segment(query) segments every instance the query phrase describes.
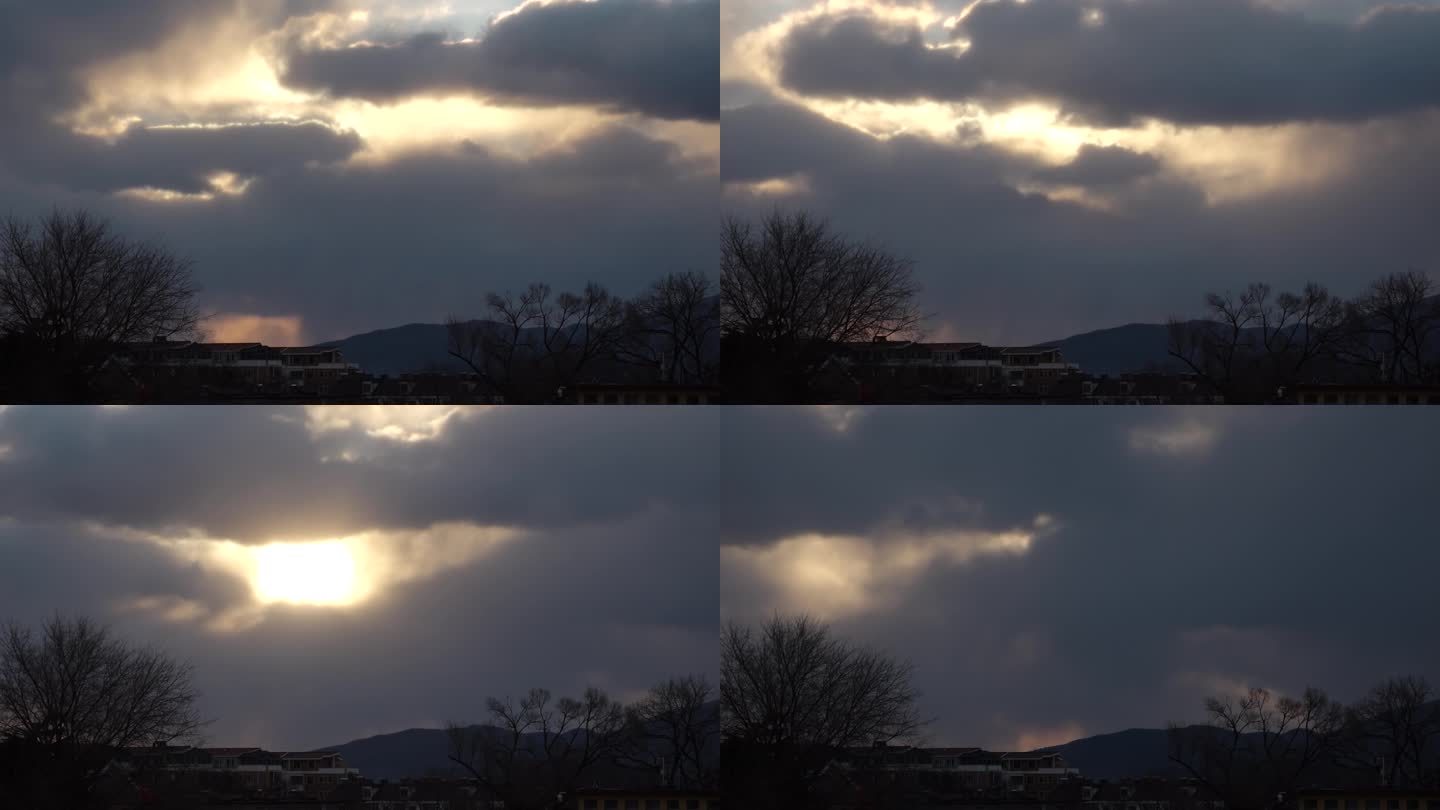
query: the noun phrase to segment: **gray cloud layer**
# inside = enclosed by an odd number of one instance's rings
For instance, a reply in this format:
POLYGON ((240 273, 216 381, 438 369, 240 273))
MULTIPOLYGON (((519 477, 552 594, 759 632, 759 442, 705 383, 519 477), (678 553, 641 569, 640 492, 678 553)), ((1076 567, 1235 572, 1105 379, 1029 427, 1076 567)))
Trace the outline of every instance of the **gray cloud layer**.
MULTIPOLYGON (((812 411, 744 408, 730 413, 722 453, 727 502, 746 506, 724 511, 723 543, 735 549, 766 550, 783 538, 810 532, 867 536, 882 549, 904 540, 896 526, 935 533, 1000 530, 1048 513, 1057 523, 1024 554, 978 557, 965 564, 932 563, 876 609, 835 620, 836 631, 915 661, 926 713, 941 718, 931 734, 936 744, 1013 746, 1024 732, 1098 733, 1200 718, 1200 697, 1237 682, 1295 692, 1311 682, 1348 701, 1385 676, 1408 671, 1440 675, 1440 654, 1415 640, 1428 637, 1434 596, 1430 573, 1440 561, 1426 507, 1436 477, 1426 449, 1440 430, 1428 414, 1413 412, 1378 421, 1363 413, 1068 411, 916 409, 875 409, 849 420, 842 434, 812 411)), ((751 570, 722 566, 721 608, 726 616, 752 622, 768 615, 780 596, 751 570)))
POLYGON ((956 329, 959 338, 1019 343, 1054 340, 1072 333, 1197 311, 1206 291, 1238 287, 1261 278, 1283 289, 1316 280, 1348 296, 1379 275, 1412 267, 1432 269, 1440 258, 1440 241, 1426 212, 1439 205, 1440 171, 1429 153, 1440 144, 1440 119, 1433 113, 1363 124, 1349 134, 1318 136, 1312 148, 1334 139, 1324 154, 1345 169, 1318 189, 1305 185, 1212 204, 1202 188, 1167 167, 1156 173, 1146 157, 1082 151, 1077 162, 1058 170, 987 144, 944 144, 911 135, 879 140, 794 106, 771 103, 726 109, 722 115, 722 173, 731 187, 725 203, 730 212, 755 218, 779 204, 830 218, 837 229, 855 237, 872 238, 915 261, 926 309, 956 329), (1107 212, 1016 190, 1034 183, 1079 183, 1110 196, 1118 210, 1107 212), (747 194, 738 184, 795 176, 806 179, 804 189, 781 197, 747 194))
POLYGON ((288 408, 149 408, 120 411, 11 408, 0 414, 0 491, 0 618, 34 623, 57 611, 95 615, 132 640, 154 642, 195 663, 213 744, 298 748, 340 743, 356 736, 482 718, 485 696, 516 694, 536 684, 570 695, 592 682, 626 698, 671 674, 701 671, 715 677, 717 469, 698 460, 714 456, 715 415, 695 411, 607 415, 600 421, 574 411, 501 409, 451 421, 440 438, 410 445, 366 434, 362 427, 311 432, 311 414, 288 408), (257 626, 227 634, 118 607, 136 596, 164 596, 217 610, 249 599, 249 586, 227 575, 184 562, 155 545, 122 539, 123 527, 163 533, 184 526, 249 542, 284 537, 335 537, 360 530, 422 528, 438 520, 509 525, 525 533, 477 561, 390 590, 372 602, 344 610, 272 606, 257 626))
POLYGON ((715 0, 607 0, 532 6, 498 22, 476 42, 447 43, 443 34, 425 34, 403 43, 292 53, 284 80, 292 86, 321 90, 334 95, 388 102, 418 94, 468 92, 518 104, 594 104, 669 119, 716 120, 719 109, 719 3, 715 0))
POLYGON ((955 32, 972 44, 966 53, 928 48, 921 30, 890 27, 864 15, 820 20, 791 32, 783 48, 782 81, 793 90, 812 95, 891 99, 994 100, 1053 99, 1087 120, 1116 125, 1147 116, 1185 124, 1265 124, 1313 120, 1359 120, 1437 107, 1440 97, 1440 10, 1413 7, 1380 8, 1355 24, 1317 20, 1243 0, 1196 3, 1189 0, 1043 0, 1021 4, 1006 0, 979 4, 955 32), (1099 22, 1089 22, 1090 12, 1100 13, 1099 22))
MULTIPOLYGON (((383 162, 344 162, 364 146, 355 134, 324 122, 297 124, 234 119, 222 108, 175 111, 175 123, 238 123, 242 126, 155 129, 149 120, 112 139, 79 135, 56 121, 89 100, 88 72, 118 57, 146 51, 243 9, 258 30, 278 30, 293 15, 350 8, 344 0, 229 0, 225 2, 80 0, 40 3, 0 0, 6 24, 0 32, 0 214, 34 218, 57 206, 86 208, 111 219, 128 237, 157 240, 194 263, 204 308, 228 313, 302 317, 304 340, 321 341, 379 328, 481 315, 484 294, 546 280, 558 289, 574 289, 595 280, 627 296, 668 272, 712 267, 718 183, 712 165, 696 165, 640 120, 587 134, 556 150, 513 159, 502 147, 452 141, 383 162), (131 187, 153 187, 176 192, 204 192, 218 171, 253 181, 243 195, 182 204, 116 198, 111 192, 131 187)), ((505 82, 535 81, 529 104, 592 103, 713 122, 718 109, 713 3, 701 3, 639 4, 605 3, 525 10, 495 28, 505 82), (569 66, 557 74, 542 66, 569 66)), ((515 84, 502 89, 515 101, 528 91, 515 84)))
POLYGON ((209 176, 227 171, 247 180, 284 172, 298 172, 310 165, 334 164, 349 158, 361 148, 361 140, 352 132, 339 132, 326 125, 314 122, 299 124, 261 123, 214 127, 174 127, 154 128, 132 127, 113 142, 91 137, 44 133, 45 143, 32 143, 29 159, 16 163, 17 172, 37 180, 62 183, 78 191, 109 191, 149 187, 194 194, 210 190, 209 176))

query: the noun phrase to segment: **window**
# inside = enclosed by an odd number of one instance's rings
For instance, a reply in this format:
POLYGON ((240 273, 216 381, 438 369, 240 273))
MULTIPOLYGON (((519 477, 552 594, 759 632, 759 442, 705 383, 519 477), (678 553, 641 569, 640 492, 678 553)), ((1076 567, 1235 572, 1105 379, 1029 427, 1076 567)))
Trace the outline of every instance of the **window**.
POLYGON ((1358 800, 1354 799, 1347 799, 1345 803, 1346 810, 1358 810, 1358 800))
POLYGON ((1325 799, 1325 810, 1338 810, 1338 800, 1334 799, 1325 799))
POLYGON ((605 810, 618 810, 619 806, 619 803, 617 799, 604 799, 604 806, 605 810))
POLYGON ((1366 801, 1366 810, 1380 810, 1381 802, 1379 799, 1370 799, 1366 801))
POLYGON ((661 810, 661 800, 657 799, 646 799, 646 810, 661 810))
POLYGON ((639 799, 625 799, 625 806, 626 810, 639 810, 639 799))
POLYGON ((585 810, 598 810, 598 799, 584 799, 584 806, 585 810))
POLYGON ((1304 804, 1305 810, 1317 810, 1318 805, 1318 801, 1315 799, 1305 799, 1304 804))
POLYGON ((701 803, 699 799, 688 799, 686 803, 687 810, 700 810, 701 803))

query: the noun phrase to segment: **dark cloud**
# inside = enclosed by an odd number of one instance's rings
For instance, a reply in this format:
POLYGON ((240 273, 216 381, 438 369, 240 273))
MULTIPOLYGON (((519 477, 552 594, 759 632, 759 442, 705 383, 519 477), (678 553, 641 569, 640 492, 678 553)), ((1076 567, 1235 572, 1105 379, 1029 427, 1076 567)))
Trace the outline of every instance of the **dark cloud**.
MULTIPOLYGON (((323 341, 380 328, 482 314, 484 294, 543 281, 568 290, 596 281, 627 297, 668 272, 712 265, 718 182, 713 164, 677 151, 675 137, 645 130, 641 122, 568 136, 548 151, 532 133, 506 134, 483 144, 465 142, 462 135, 368 160, 348 160, 367 147, 363 137, 325 120, 321 103, 312 123, 260 121, 245 100, 185 105, 177 102, 112 139, 72 132, 67 118, 92 103, 90 79, 97 67, 242 18, 255 36, 277 32, 292 17, 318 11, 348 12, 365 4, 348 0, 244 0, 124 3, 105 0, 23 3, 0 0, 7 21, 0 34, 0 216, 36 217, 56 207, 92 209, 131 238, 157 240, 194 262, 204 309, 246 315, 301 317, 304 340, 323 341), (112 192, 141 186, 191 194, 210 190, 210 177, 222 171, 253 181, 242 195, 187 202, 119 198, 112 192)), ((706 16, 703 3, 634 4, 608 3, 526 10, 496 25, 493 55, 507 83, 534 69, 533 103, 599 104, 713 122, 718 110, 713 1, 706 16), (699 95, 685 95, 704 79, 699 95)), ((135 112, 106 97, 106 110, 119 116, 135 112)), ((503 91, 512 102, 524 95, 518 85, 503 91)))
MULTIPOLYGON (((131 641, 152 643, 195 663, 211 744, 297 749, 336 744, 360 736, 483 718, 485 697, 519 694, 536 685, 572 696, 591 683, 627 699, 667 676, 696 671, 715 680, 718 589, 716 471, 716 412, 608 413, 605 419, 559 410, 500 409, 452 423, 439 438, 413 445, 370 436, 361 426, 311 434, 301 408, 74 410, 12 408, 0 414, 0 444, 12 448, 0 464, 6 495, 0 502, 0 621, 39 622, 57 611, 98 617, 131 641), (424 525, 439 519, 511 524, 525 533, 480 559, 387 589, 372 601, 347 609, 270 606, 260 623, 223 633, 188 619, 165 621, 158 612, 126 608, 140 597, 164 598, 211 611, 242 605, 250 598, 250 586, 224 571, 186 562, 158 545, 124 537, 119 525, 154 528, 187 524, 253 541, 269 530, 287 537, 334 537, 359 529, 424 525)), ((340 410, 323 417, 336 426, 340 410)))
POLYGON ((1003 102, 1035 98, 1056 99, 1070 112, 1095 122, 1120 125, 1138 118, 1157 118, 1184 124, 1263 124, 1317 120, 1356 121, 1440 106, 1440 10, 1405 6, 1379 8, 1355 23, 1316 19, 1245 0, 1196 3, 1185 0, 1050 0, 1026 3, 1003 1, 978 4, 954 34, 971 42, 968 51, 929 48, 920 29, 890 26, 865 15, 818 20, 792 31, 783 47, 782 82, 797 92, 821 96, 1003 102))
POLYGON ((1055 521, 1024 554, 981 556, 964 563, 932 562, 907 581, 879 589, 875 608, 832 618, 837 632, 915 660, 926 714, 939 717, 934 744, 1013 746, 1022 733, 1066 728, 1092 734, 1201 718, 1201 698, 1236 682, 1295 692, 1312 683, 1347 701, 1390 674, 1440 672, 1440 655, 1413 642, 1427 634, 1432 590, 1427 582, 1440 554, 1428 540, 1430 521, 1422 505, 1435 480, 1420 440, 1437 431, 1427 414, 1410 411, 1382 424, 1359 413, 1133 412, 995 410, 965 415, 951 408, 875 409, 846 421, 844 433, 815 411, 748 409, 729 414, 722 454, 726 503, 746 504, 724 512, 721 600, 725 616, 751 622, 768 616, 781 597, 755 570, 733 563, 734 555, 772 548, 781 539, 807 533, 867 536, 880 550, 923 529, 942 539, 953 532, 1006 530, 1045 514, 1055 521))
MULTIPOLYGON (((1298 288, 1313 279, 1348 297, 1382 273, 1438 266, 1440 242, 1425 213, 1439 204, 1440 168, 1425 154, 1440 145, 1440 116, 1430 113, 1363 124, 1344 132, 1315 133, 1305 147, 1341 169, 1324 180, 1217 202, 1188 177, 1164 165, 1119 198, 1117 210, 1103 211, 1016 190, 1047 172, 1045 164, 986 143, 942 143, 911 135, 879 139, 791 105, 750 105, 722 113, 722 168, 727 212, 754 218, 779 206, 808 209, 851 236, 874 239, 915 261, 927 310, 958 333, 956 338, 1023 344, 1131 322, 1160 322, 1172 315, 1197 312, 1207 291, 1239 288, 1260 278, 1280 288, 1298 288), (792 194, 750 194, 742 184, 797 176, 806 182, 792 194)), ((1074 167, 1095 176, 1093 151, 1074 167)), ((1143 168, 1144 159, 1107 161, 1143 168)))
POLYGON ((284 78, 288 85, 387 103, 425 93, 473 92, 498 101, 520 104, 594 104, 669 119, 716 120, 719 109, 719 3, 714 0, 606 0, 530 6, 495 23, 478 41, 449 43, 442 34, 424 34, 402 43, 292 53, 284 78))
POLYGON ((321 123, 258 123, 207 127, 132 127, 114 141, 65 133, 46 132, 16 164, 21 173, 36 180, 61 183, 77 191, 113 191, 144 186, 191 194, 211 190, 210 176, 225 171, 247 179, 283 172, 299 172, 308 166, 331 164, 346 160, 361 148, 361 140, 352 132, 341 132, 321 123))
POLYGON ((1081 148, 1078 154, 1069 164, 1036 172, 1037 179, 1058 184, 1088 187, 1106 187, 1124 184, 1156 174, 1162 170, 1162 162, 1154 156, 1114 146, 1102 147, 1087 144, 1081 148))
POLYGON ((632 130, 608 128, 527 161, 500 156, 480 146, 408 155, 383 164, 360 164, 274 172, 258 177, 243 195, 196 205, 149 203, 63 190, 41 191, 0 181, 0 211, 37 214, 56 204, 89 208, 111 218, 128 236, 159 240, 192 260, 208 305, 223 311, 282 315, 302 313, 307 339, 319 341, 411 322, 440 323, 448 314, 479 316, 487 290, 519 289, 541 279, 560 289, 577 289, 594 280, 623 295, 633 294, 669 271, 712 267, 718 183, 712 169, 688 163, 668 143, 632 130))
MULTIPOLYGON (((707 422, 677 418, 654 421, 638 415, 612 414, 605 432, 587 430, 587 417, 506 409, 485 410, 452 425, 442 440, 405 443, 367 436, 363 429, 315 431, 313 412, 234 409, 219 416, 186 408, 145 408, 62 418, 31 409, 13 409, 0 416, 0 441, 10 446, 5 463, 0 461, 0 515, 33 520, 77 519, 156 532, 191 529, 244 542, 261 542, 276 536, 424 527, 440 521, 467 521, 491 525, 564 527, 618 519, 648 510, 655 489, 633 478, 605 474, 621 455, 665 483, 669 508, 707 509, 714 472, 699 462, 676 466, 671 447, 688 441, 703 442, 707 422), (557 457, 525 450, 563 437, 565 452, 557 457), (143 460, 146 477, 127 473, 143 460), (347 449, 360 460, 341 461, 347 449), (208 435, 217 424, 225 426, 220 435, 208 435), (629 436, 630 425, 645 437, 629 436)), ((403 413, 393 423, 411 425, 403 413)))

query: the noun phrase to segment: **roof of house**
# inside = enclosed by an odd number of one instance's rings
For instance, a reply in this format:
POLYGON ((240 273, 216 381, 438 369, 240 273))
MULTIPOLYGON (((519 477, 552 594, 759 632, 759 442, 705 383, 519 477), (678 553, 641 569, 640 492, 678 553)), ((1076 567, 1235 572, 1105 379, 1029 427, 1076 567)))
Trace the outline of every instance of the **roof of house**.
POLYGON ((1029 752, 1006 752, 1001 754, 1002 758, 1007 759, 1037 759, 1055 756, 1059 756, 1056 750, 1043 749, 1029 752))
POLYGON ((339 347, 326 345, 302 347, 276 347, 282 354, 289 355, 302 355, 321 354, 339 351, 339 347))
POLYGON ((196 348, 216 351, 241 350, 260 347, 264 344, 257 342, 245 342, 243 343, 202 343, 194 344, 196 348))
POLYGON ((1058 352, 1059 348, 1055 346, 1033 346, 1031 347, 1001 347, 1000 350, 1004 355, 1017 355, 1040 354, 1058 352))
POLYGON ((290 752, 282 754, 282 758, 287 759, 317 759, 329 757, 339 756, 338 752, 332 751, 314 751, 310 752, 290 752))
POLYGON ((925 343, 921 344, 923 347, 939 351, 963 351, 980 347, 984 344, 977 342, 939 342, 937 343, 925 343))
POLYGON ((257 747, 221 747, 219 748, 206 748, 200 749, 213 756, 237 756, 261 750, 257 747))

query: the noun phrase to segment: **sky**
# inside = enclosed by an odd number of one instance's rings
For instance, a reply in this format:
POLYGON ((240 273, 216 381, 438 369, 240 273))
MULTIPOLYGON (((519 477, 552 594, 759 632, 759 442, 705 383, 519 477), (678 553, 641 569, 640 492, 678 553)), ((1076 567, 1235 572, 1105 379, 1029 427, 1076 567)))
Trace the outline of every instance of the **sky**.
POLYGON ((407 323, 481 316, 486 292, 518 291, 536 280, 576 291, 592 280, 628 297, 669 272, 713 269, 719 183, 718 0, 450 0, 145 0, 0 0, 0 216, 33 220, 57 207, 89 209, 131 238, 159 242, 193 263, 211 340, 314 343, 407 323))
POLYGON ((853 239, 870 241, 914 262, 930 339, 1019 344, 1055 340, 1081 331, 1202 314, 1204 295, 1261 281, 1295 291, 1313 280, 1348 298, 1382 275, 1413 270, 1440 272, 1440 236, 1432 214, 1440 204, 1440 52, 1440 2, 1433 0, 876 0, 724 0, 721 12, 722 199, 726 215, 752 220, 777 208, 813 212, 853 239))
POLYGON ((521 696, 534 686, 577 698, 591 684, 628 703, 669 677, 698 673, 718 685, 717 464, 719 428, 715 412, 704 409, 594 413, 583 409, 368 407, 0 408, 0 620, 36 627, 56 614, 94 618, 131 644, 152 645, 193 664, 208 745, 298 750, 338 744, 373 734, 486 720, 486 697, 521 696))
POLYGON ((1437 483, 1432 450, 1440 436, 1433 414, 1397 411, 1381 420, 1364 411, 1284 409, 997 409, 820 407, 727 409, 722 481, 727 507, 722 516, 721 620, 754 626, 773 616, 807 613, 827 623, 836 636, 913 662, 928 744, 1027 750, 1102 733, 1204 720, 1203 699, 1261 687, 1289 696, 1315 685, 1345 703, 1391 675, 1440 676, 1440 649, 1417 641, 1434 636, 1434 573, 1440 565, 1432 503, 1437 483))

